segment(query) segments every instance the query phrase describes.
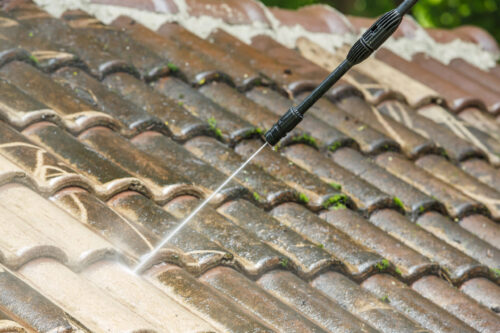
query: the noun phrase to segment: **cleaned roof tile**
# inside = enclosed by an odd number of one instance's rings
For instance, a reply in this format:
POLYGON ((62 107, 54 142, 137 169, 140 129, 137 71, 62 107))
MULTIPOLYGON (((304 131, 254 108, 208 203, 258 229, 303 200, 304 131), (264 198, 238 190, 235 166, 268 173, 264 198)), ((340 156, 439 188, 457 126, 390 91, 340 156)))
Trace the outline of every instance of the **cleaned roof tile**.
MULTIPOLYGON (((20 277, 0 265, 0 289, 4 291, 0 295, 0 307, 7 315, 20 323, 27 328, 42 332, 60 331, 63 332, 72 332, 82 328, 83 333, 88 331, 85 328, 76 324, 72 317, 38 291, 24 282, 20 277)), ((2 331, 2 320, 0 320, 0 331, 11 333, 16 331, 8 330, 2 331)))
POLYGON ((273 331, 260 321, 228 298, 220 294, 217 290, 198 281, 180 268, 172 265, 161 265, 150 270, 147 274, 146 278, 161 290, 191 311, 208 322, 217 329, 223 332, 253 332, 257 333, 273 331))

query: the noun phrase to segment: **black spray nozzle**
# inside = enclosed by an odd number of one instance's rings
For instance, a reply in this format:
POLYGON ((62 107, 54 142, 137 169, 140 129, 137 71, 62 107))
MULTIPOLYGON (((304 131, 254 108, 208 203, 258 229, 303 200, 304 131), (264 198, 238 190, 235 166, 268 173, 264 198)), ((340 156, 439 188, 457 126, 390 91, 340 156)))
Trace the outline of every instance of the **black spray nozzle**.
POLYGON ((365 60, 385 42, 397 29, 401 23, 404 16, 413 6, 419 0, 406 0, 398 7, 385 14, 376 21, 362 36, 352 47, 344 61, 308 96, 296 107, 291 107, 285 114, 265 135, 266 141, 273 146, 275 145, 301 122, 305 113, 320 98, 353 66, 360 63, 365 60))

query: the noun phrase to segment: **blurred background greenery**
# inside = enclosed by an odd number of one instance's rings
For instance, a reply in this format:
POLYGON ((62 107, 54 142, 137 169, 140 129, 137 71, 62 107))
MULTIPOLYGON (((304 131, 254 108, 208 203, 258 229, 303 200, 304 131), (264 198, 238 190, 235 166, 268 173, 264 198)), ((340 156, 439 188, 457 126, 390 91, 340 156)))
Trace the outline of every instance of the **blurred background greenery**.
MULTIPOLYGON (((489 32, 500 42, 500 0, 420 0, 413 9, 413 15, 422 26, 427 27, 434 27, 451 28, 463 25, 474 25, 479 26, 485 29, 489 32)), ((305 5, 320 3, 325 3, 330 5, 347 14, 370 17, 375 17, 393 8, 402 1, 398 0, 262 0, 267 6, 276 6, 284 8, 295 9, 305 5)))

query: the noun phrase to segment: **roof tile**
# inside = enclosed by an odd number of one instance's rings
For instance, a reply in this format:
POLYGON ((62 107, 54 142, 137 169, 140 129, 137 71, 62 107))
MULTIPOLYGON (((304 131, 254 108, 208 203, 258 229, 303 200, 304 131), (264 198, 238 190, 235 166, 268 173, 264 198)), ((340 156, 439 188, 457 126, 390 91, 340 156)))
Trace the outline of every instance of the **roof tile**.
POLYGON ((387 300, 395 309, 404 314, 425 328, 431 331, 447 332, 450 333, 459 331, 462 332, 474 332, 476 331, 446 311, 420 295, 409 287, 390 276, 386 275, 376 275, 362 283, 362 287, 374 294, 377 298, 387 300))
POLYGON ((8 159, 2 155, 0 155, 0 184, 2 185, 6 183, 13 182, 17 180, 23 180, 27 176, 22 169, 18 166, 13 163, 8 159))
POLYGON ((90 0, 91 3, 100 4, 104 4, 116 6, 121 6, 135 8, 143 10, 155 11, 175 14, 178 12, 178 8, 173 0, 90 0))
POLYGON ((223 215, 234 223, 252 234, 291 260, 282 260, 280 264, 283 268, 296 270, 299 275, 304 277, 308 277, 339 263, 330 254, 303 236, 282 224, 277 220, 273 218, 247 201, 243 200, 228 202, 219 208, 218 212, 223 215))
MULTIPOLYGON (((75 330, 81 329, 86 332, 85 328, 76 324, 71 317, 55 304, 32 287, 27 284, 18 276, 0 265, 0 288, 6 292, 0 293, 0 305, 3 311, 10 317, 21 323, 28 328, 42 332, 58 331, 65 332, 72 332, 75 330)), ((0 320, 0 332, 18 332, 9 330, 2 331, 3 320, 0 320)))
MULTIPOLYGON (((317 177, 305 171, 274 151, 271 147, 265 147, 258 155, 254 157, 251 163, 258 166, 277 179, 282 181, 295 190, 300 193, 299 200, 311 209, 316 211, 324 208, 328 208, 334 201, 336 197, 345 204, 351 204, 350 199, 341 197, 340 192, 317 177)), ((260 139, 254 140, 246 140, 235 147, 235 151, 243 157, 248 158, 263 145, 260 139)))
POLYGON ((500 171, 492 166, 487 162, 483 160, 477 159, 470 159, 465 161, 460 164, 461 169, 481 182, 489 186, 494 189, 500 189, 500 171))
POLYGON ((283 271, 273 271, 262 276, 257 282, 262 288, 283 301, 294 306, 298 311, 323 327, 330 332, 362 332, 373 333, 377 331, 364 322, 343 309, 339 304, 333 301, 307 284, 296 276, 289 272, 283 271))
POLYGON ((84 325, 90 330, 96 332, 106 331, 141 332, 147 331, 154 332, 160 332, 157 328, 142 317, 133 312, 134 311, 104 292, 92 283, 73 272, 63 265, 51 259, 38 259, 27 264, 19 270, 20 274, 45 295, 49 297, 59 304, 67 311, 71 313, 84 325), (74 301, 78 298, 78 302, 74 301))
POLYGON ((264 10, 256 1, 246 0, 227 0, 223 3, 216 0, 206 0, 202 2, 194 0, 187 0, 188 10, 189 14, 195 16, 208 16, 221 19, 230 24, 254 24, 255 22, 262 23, 266 25, 270 24, 267 18, 264 10))
POLYGON ((300 205, 291 203, 286 203, 274 208, 270 213, 274 218, 278 220, 284 225, 307 238, 340 260, 344 268, 349 274, 354 276, 359 279, 372 273, 376 268, 377 264, 382 264, 383 258, 378 254, 358 243, 346 234, 323 220, 316 215, 300 205))
POLYGON ((178 105, 183 107, 193 115, 208 124, 214 136, 228 142, 235 142, 255 133, 256 128, 244 120, 224 109, 179 79, 172 77, 167 77, 156 81, 153 85, 156 91, 164 95, 168 98, 175 101, 178 105))
POLYGON ((455 218, 465 216, 477 212, 486 212, 486 207, 482 204, 472 199, 457 191, 450 185, 444 182, 407 160, 403 156, 393 153, 385 153, 378 156, 375 160, 377 164, 385 169, 397 177, 418 189, 429 196, 444 204, 447 210, 449 215, 455 218))
POLYGON ((204 283, 211 286, 240 305, 255 316, 277 331, 290 332, 322 332, 323 330, 289 306, 267 293, 255 283, 246 278, 241 274, 230 268, 222 267, 218 267, 204 274, 200 279, 204 283), (240 291, 245 290, 245 292, 240 291))
POLYGON ((85 144, 98 152, 114 163, 119 163, 121 167, 144 182, 152 194, 155 201, 166 201, 173 198, 178 195, 187 194, 201 194, 201 190, 192 185, 192 182, 171 168, 161 163, 151 155, 147 154, 135 147, 128 141, 108 128, 102 127, 94 127, 80 134, 79 139, 85 144))
POLYGON ((1 202, 1 209, 3 214, 10 216, 3 225, 9 236, 2 239, 3 244, 8 244, 2 247, 10 252, 10 256, 6 253, 7 266, 17 267, 34 258, 46 256, 56 258, 73 269, 78 270, 100 259, 108 257, 118 257, 118 251, 102 238, 81 225, 78 221, 49 201, 22 185, 16 184, 10 184, 2 187, 0 194, 1 202), (33 209, 24 209, 28 207, 43 207, 43 215, 33 209))
MULTIPOLYGON (((264 172, 260 167, 250 164, 242 172, 235 176, 235 180, 249 190, 256 202, 267 207, 273 206, 279 203, 290 201, 299 201, 299 194, 293 189, 281 181, 264 172)), ((232 150, 226 147, 214 139, 206 137, 197 137, 187 142, 184 147, 194 155, 217 169, 228 176, 232 173, 244 162, 244 158, 239 155, 232 150)))
MULTIPOLYGON (((171 215, 153 202, 137 192, 125 192, 109 200, 108 205, 122 216, 127 219, 132 229, 141 237, 149 248, 144 252, 137 256, 137 260, 152 250, 159 244, 162 238, 172 230, 180 223, 177 218, 171 215)), ((170 241, 164 246, 158 256, 150 260, 150 264, 160 263, 166 260, 178 263, 194 273, 199 273, 204 271, 213 266, 229 261, 232 257, 229 253, 198 231, 196 227, 190 225, 183 229, 170 241)), ((129 239, 123 238, 123 241, 132 245, 133 239, 129 239)))
MULTIPOLYGON (((247 274, 251 276, 257 276, 268 270, 278 267, 283 260, 288 260, 276 250, 260 240, 243 228, 234 224, 212 209, 206 207, 192 219, 190 223, 195 230, 219 244, 223 244, 224 248, 234 256, 236 266, 241 269, 247 274)), ((170 213, 180 219, 186 217, 186 214, 195 209, 199 202, 195 199, 191 197, 179 197, 168 203, 164 208, 170 213)))
POLYGON ((411 222, 396 212, 391 210, 382 210, 373 214, 370 218, 370 222, 379 228, 426 257, 439 264, 441 268, 453 282, 459 282, 467 279, 474 275, 483 274, 487 274, 487 268, 481 265, 475 260, 464 254, 415 224, 411 222))
POLYGON ((129 173, 94 150, 90 149, 71 135, 53 124, 45 122, 39 122, 24 130, 22 133, 35 143, 49 152, 83 176, 88 179, 88 183, 92 185, 92 190, 104 199, 108 198, 115 194, 128 189, 142 190, 143 193, 150 194, 142 181, 134 177, 129 173))
POLYGON ((496 223, 489 219, 481 215, 474 215, 465 217, 459 222, 461 227, 492 245, 499 248, 500 240, 500 226, 496 223))
POLYGON ((296 144, 284 148, 282 152, 290 161, 308 172, 316 175, 324 182, 345 194, 352 200, 356 207, 368 215, 377 209, 393 206, 393 199, 388 195, 356 175, 349 168, 345 169, 313 148, 302 144, 296 144))
POLYGON ((429 300, 443 308, 475 329, 481 332, 487 332, 496 333, 500 328, 500 318, 486 308, 481 306, 473 300, 437 277, 433 276, 427 276, 413 283, 412 288, 429 300))
POLYGON ((460 287, 460 291, 461 291, 484 306, 485 306, 494 312, 498 314, 500 313, 500 287, 496 284, 484 278, 475 278, 477 279, 472 279, 466 282, 460 287))
POLYGON ((423 228, 437 237, 471 257, 477 260, 481 263, 490 267, 500 267, 500 250, 494 247, 468 232, 464 229, 460 227, 458 223, 452 221, 448 218, 436 213, 430 212, 421 216, 417 221, 417 225, 423 228))
POLYGON ((422 168, 437 178, 451 185, 456 189, 460 191, 464 194, 484 204, 489 210, 492 216, 496 220, 500 220, 500 192, 498 192, 492 188, 480 182, 473 177, 469 175, 458 167, 447 161, 444 157, 433 155, 428 155, 421 158, 415 162, 416 165, 422 168))
POLYGON ((56 83, 48 76, 42 73, 26 63, 18 62, 12 62, 0 68, 0 75, 28 95, 37 100, 56 112, 60 117, 64 125, 71 131, 76 133, 96 125, 105 125, 112 128, 122 128, 123 124, 106 113, 99 111, 96 105, 82 99, 73 91, 69 88, 56 83))
POLYGON ((311 283, 313 287, 317 289, 338 303, 345 309, 359 317, 375 328, 382 332, 391 333, 401 333, 406 332, 410 333, 417 332, 431 332, 424 329, 408 318, 394 309, 382 299, 378 298, 341 274, 334 272, 329 272, 319 276, 311 283))
POLYGON ((487 114, 476 108, 469 108, 462 111, 458 116, 462 120, 467 123, 467 125, 474 127, 485 133, 486 133, 493 137, 498 141, 500 141, 500 123, 496 122, 495 118, 487 114))
POLYGON ((417 217, 421 213, 431 209, 443 210, 441 205, 437 201, 389 172, 376 164, 373 161, 354 150, 349 148, 342 148, 330 154, 331 159, 360 178, 382 191, 392 196, 391 200, 397 201, 403 204, 401 208, 413 218, 417 217))
POLYGON ((421 254, 407 246, 398 240, 350 210, 342 209, 325 212, 319 215, 330 224, 348 235, 357 242, 366 247, 371 249, 387 260, 376 268, 380 271, 392 271, 397 275, 403 276, 408 279, 413 279, 436 270, 437 266, 421 254))
POLYGON ((180 268, 172 265, 161 265, 149 271, 146 278, 161 290, 191 311, 206 320, 217 329, 224 332, 253 332, 257 333, 266 332, 272 332, 272 330, 228 298, 218 293, 215 289, 200 282, 180 268))

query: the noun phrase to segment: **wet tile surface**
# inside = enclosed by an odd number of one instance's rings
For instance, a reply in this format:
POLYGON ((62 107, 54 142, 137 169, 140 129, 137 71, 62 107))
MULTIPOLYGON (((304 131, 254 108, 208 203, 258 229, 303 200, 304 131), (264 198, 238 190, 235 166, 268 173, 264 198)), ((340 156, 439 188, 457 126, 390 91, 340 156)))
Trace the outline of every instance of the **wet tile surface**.
MULTIPOLYGON (((41 5, 55 17, 28 0, 7 0, 0 5, 0 303, 0 332, 116 332, 443 332, 496 331, 498 325, 499 237, 497 191, 500 145, 497 77, 466 62, 467 53, 445 65, 421 54, 403 58, 386 49, 352 70, 315 105, 303 120, 274 150, 265 149, 189 223, 168 241, 137 275, 131 270, 215 190, 241 163, 263 144, 263 135, 287 109, 299 102, 346 56, 349 39, 374 20, 347 17, 327 6, 309 6, 296 11, 268 9, 256 1, 139 1, 93 0, 87 4, 91 15, 72 5, 70 10, 41 5)), ((490 36, 471 27, 431 33, 430 53, 442 43, 460 39, 474 49, 499 50, 490 36)), ((396 34, 405 42, 426 31, 407 18, 396 34)))

